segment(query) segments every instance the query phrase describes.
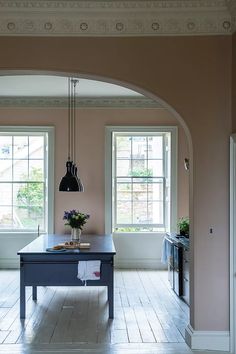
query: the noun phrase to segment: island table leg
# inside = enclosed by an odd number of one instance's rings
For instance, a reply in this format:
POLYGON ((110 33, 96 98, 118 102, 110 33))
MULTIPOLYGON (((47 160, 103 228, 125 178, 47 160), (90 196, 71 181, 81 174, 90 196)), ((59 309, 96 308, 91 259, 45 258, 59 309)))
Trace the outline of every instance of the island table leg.
POLYGON ((25 300, 26 302, 25 296, 25 292, 24 275, 24 268, 22 263, 21 262, 20 275, 20 318, 25 318, 25 300))
POLYGON ((32 297, 35 302, 37 299, 37 286, 32 286, 32 297))
POLYGON ((114 276, 113 271, 114 273, 113 265, 113 261, 112 261, 109 267, 109 273, 108 290, 108 294, 109 312, 109 318, 112 319, 114 318, 114 276))

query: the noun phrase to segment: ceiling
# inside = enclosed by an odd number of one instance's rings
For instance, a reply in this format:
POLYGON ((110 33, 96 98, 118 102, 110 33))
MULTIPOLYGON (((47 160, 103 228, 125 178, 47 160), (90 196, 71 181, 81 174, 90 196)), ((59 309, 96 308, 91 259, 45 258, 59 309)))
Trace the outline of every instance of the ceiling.
MULTIPOLYGON (((58 97, 60 98, 68 96, 68 78, 66 77, 45 75, 20 75, 16 76, 0 76, 0 98, 9 97, 58 97)), ((142 97, 142 95, 136 92, 121 86, 100 81, 83 79, 79 79, 79 82, 76 87, 76 93, 77 97, 87 97, 85 98, 96 97, 142 97)))
MULTIPOLYGON (((47 107, 64 108, 68 106, 68 78, 63 76, 43 75, 8 75, 4 76, 0 76, 0 107, 5 108, 9 107, 18 108, 22 107, 27 108, 47 107)), ((77 107, 84 108, 159 108, 162 106, 158 103, 133 90, 117 85, 96 80, 90 80, 83 78, 75 78, 79 81, 76 87, 76 97, 77 107)))

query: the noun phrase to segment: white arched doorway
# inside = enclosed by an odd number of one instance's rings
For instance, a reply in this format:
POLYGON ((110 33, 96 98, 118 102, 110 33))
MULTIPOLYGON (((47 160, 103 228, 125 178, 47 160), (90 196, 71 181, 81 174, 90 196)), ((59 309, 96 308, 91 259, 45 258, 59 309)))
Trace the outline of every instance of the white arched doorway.
MULTIPOLYGON (((126 83, 117 82, 113 80, 108 80, 110 83, 121 84, 126 87, 128 87, 136 91, 145 95, 145 96, 150 98, 158 102, 166 109, 173 114, 173 115, 183 126, 188 139, 189 144, 190 160, 190 196, 192 196, 192 185, 191 181, 192 175, 192 146, 190 133, 187 126, 186 125, 183 120, 180 116, 173 108, 163 101, 152 94, 149 93, 143 90, 132 85, 130 85, 126 83)), ((191 209, 192 201, 190 197, 190 199, 190 219, 191 217, 191 209)), ((100 80, 104 80, 106 79, 100 78, 99 77, 100 80)), ((92 77, 88 77, 91 78, 92 80, 92 77)), ((98 79, 97 77, 95 78, 98 79)))

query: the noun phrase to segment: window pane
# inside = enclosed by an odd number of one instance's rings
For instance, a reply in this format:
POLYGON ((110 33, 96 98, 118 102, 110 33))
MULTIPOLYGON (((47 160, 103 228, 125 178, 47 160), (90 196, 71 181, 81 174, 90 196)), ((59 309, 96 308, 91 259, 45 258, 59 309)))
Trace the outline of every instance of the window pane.
POLYGON ((148 176, 149 174, 149 172, 147 168, 147 160, 143 160, 143 159, 138 160, 134 159, 132 162, 132 167, 131 176, 137 176, 135 177, 144 176, 148 176))
POLYGON ((163 183, 161 182, 159 183, 148 184, 148 196, 149 200, 158 201, 163 201, 163 183))
POLYGON ((132 139, 132 158, 135 159, 146 159, 147 157, 147 138, 142 136, 133 136, 132 139))
POLYGON ((148 160, 148 171, 151 176, 163 176, 163 160, 148 160))
POLYGON ((44 177, 43 173, 44 169, 44 161, 42 160, 30 160, 29 163, 29 180, 36 181, 43 181, 44 177))
POLYGON ((145 183, 137 183, 133 184, 133 200, 136 201, 144 200, 147 201, 147 184, 145 183))
POLYGON ((24 181, 28 179, 28 160, 13 160, 13 180, 16 181, 24 181))
POLYGON ((116 172, 117 176, 129 176, 130 174, 130 160, 117 160, 117 167, 116 165, 117 170, 116 172))
POLYGON ((118 183, 117 184, 117 191, 120 192, 130 192, 131 190, 131 184, 129 183, 124 183, 120 182, 118 183))
POLYGON ((0 160, 0 181, 8 181, 12 180, 12 160, 0 160))
POLYGON ((31 209, 35 207, 37 212, 37 214, 42 212, 44 203, 44 184, 42 183, 29 183, 28 186, 28 198, 31 209))
POLYGON ((26 183, 14 183, 13 186, 13 204, 16 205, 28 205, 28 184, 26 183))
POLYGON ((42 212, 41 212, 34 207, 31 207, 27 208, 23 206, 15 206, 14 208, 14 212, 16 216, 14 219, 14 228, 25 229, 37 229, 38 224, 39 225, 43 226, 43 216, 42 212))
POLYGON ((117 200, 120 201, 127 201, 127 200, 131 201, 131 185, 129 184, 125 184, 121 183, 123 184, 118 184, 117 187, 117 200))
POLYGON ((12 157, 12 136, 1 136, 0 143, 0 158, 7 159, 11 159, 12 157))
POLYGON ((120 224, 128 224, 132 223, 131 214, 131 202, 124 202, 118 201, 117 204, 117 223, 120 224))
POLYGON ((159 136, 151 136, 153 137, 148 137, 148 157, 151 158, 157 159, 158 158, 162 158, 163 154, 163 137, 159 136))
POLYGON ((2 229, 11 228, 12 228, 13 223, 12 214, 12 208, 10 207, 4 207, 0 206, 0 226, 2 229))
POLYGON ((136 224, 145 224, 149 223, 149 222, 147 214, 147 203, 145 202, 138 202, 134 201, 133 204, 133 223, 136 224))
POLYGON ((11 206, 12 202, 12 188, 10 183, 0 183, 0 205, 3 206, 3 205, 7 206, 11 206))
POLYGON ((13 158, 16 159, 24 158, 28 159, 28 137, 26 136, 14 136, 13 139, 13 158))
POLYGON ((42 227, 42 222, 44 215, 44 190, 43 192, 44 187, 43 183, 24 183, 20 184, 14 184, 14 209, 18 222, 21 228, 25 228, 29 229, 36 228, 39 223, 42 227))
POLYGON ((163 203, 161 202, 152 202, 148 203, 148 211, 149 217, 151 221, 151 223, 158 224, 163 224, 164 222, 163 215, 163 203))
POLYGON ((38 158, 43 159, 44 153, 44 137, 40 136, 30 136, 29 139, 29 158, 38 158))
POLYGON ((147 176, 147 160, 139 159, 140 160, 134 159, 132 162, 132 176, 147 176))
POLYGON ((117 139, 116 140, 117 158, 130 158, 131 156, 131 139, 130 137, 120 136, 115 138, 117 139))
POLYGON ((42 183, 23 183, 19 184, 14 184, 13 189, 13 200, 15 205, 24 206, 28 207, 29 206, 38 206, 42 207, 43 206, 44 198, 44 184, 42 183))

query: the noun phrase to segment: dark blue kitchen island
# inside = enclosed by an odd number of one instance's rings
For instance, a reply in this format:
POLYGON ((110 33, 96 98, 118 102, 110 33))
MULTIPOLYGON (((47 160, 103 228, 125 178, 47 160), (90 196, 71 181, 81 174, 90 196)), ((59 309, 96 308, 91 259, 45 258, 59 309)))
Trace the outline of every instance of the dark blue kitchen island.
POLYGON ((90 243, 90 248, 86 249, 72 249, 72 250, 48 252, 47 249, 59 244, 70 241, 70 235, 62 235, 50 234, 48 235, 41 235, 17 253, 20 257, 20 317, 25 319, 25 286, 32 286, 32 292, 33 300, 37 300, 37 286, 84 286, 84 282, 77 278, 78 268, 78 262, 82 261, 97 260, 101 260, 100 276, 100 280, 89 280, 86 282, 87 286, 107 286, 108 291, 109 313, 109 318, 114 318, 114 277, 113 260, 116 253, 111 235, 82 235, 82 242, 86 242, 90 243))

